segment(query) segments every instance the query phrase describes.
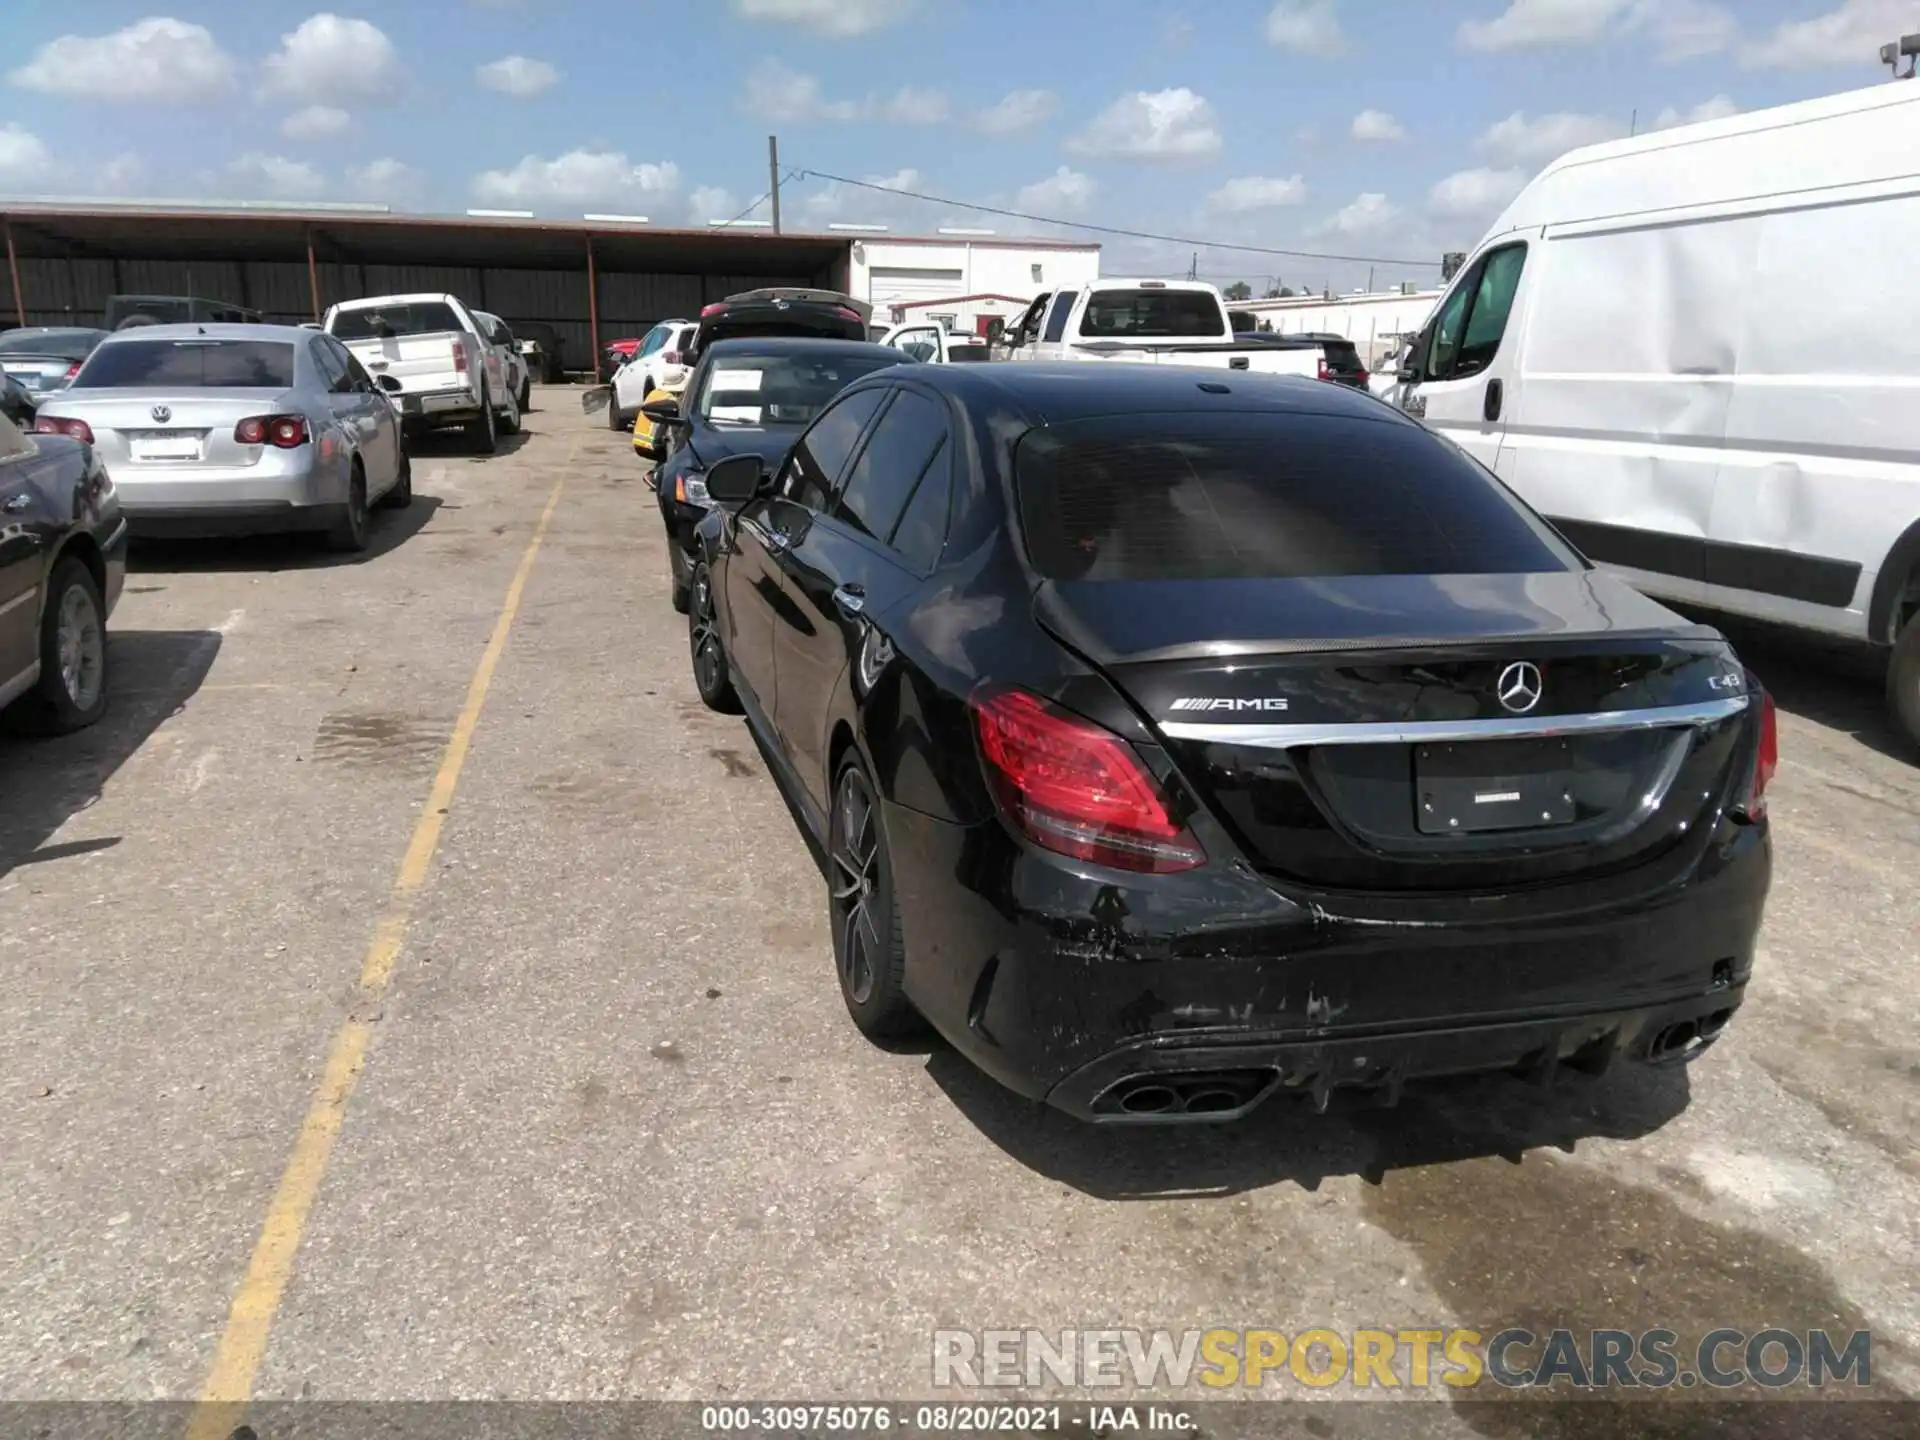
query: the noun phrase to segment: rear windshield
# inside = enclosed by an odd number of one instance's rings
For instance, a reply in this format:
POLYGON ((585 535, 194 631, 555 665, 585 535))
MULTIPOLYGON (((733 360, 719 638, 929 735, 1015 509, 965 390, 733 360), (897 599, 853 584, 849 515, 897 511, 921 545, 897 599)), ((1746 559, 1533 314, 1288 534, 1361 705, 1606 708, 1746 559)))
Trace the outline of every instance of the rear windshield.
POLYGON ((730 355, 714 358, 693 401, 693 412, 711 424, 805 425, 851 381, 907 359, 903 354, 885 352, 878 354, 832 355, 730 355))
POLYGON ((444 302, 410 302, 387 305, 359 307, 338 311, 331 322, 330 333, 344 341, 458 331, 463 328, 453 309, 444 302))
POLYGON ((1196 291, 1142 290, 1098 290, 1089 295, 1080 325, 1082 335, 1097 338, 1216 338, 1227 334, 1220 306, 1210 294, 1196 291))
POLYGON ((102 332, 86 329, 37 331, 16 331, 0 336, 0 355, 46 355, 69 360, 83 359, 99 341, 102 332))
POLYGON ((861 341, 867 339, 867 327, 859 319, 825 310, 804 310, 797 306, 784 312, 765 307, 736 316, 720 315, 701 323, 697 335, 698 348, 702 350, 719 340, 787 336, 840 339, 861 341))
POLYGON ((193 319, 191 301, 185 298, 165 297, 139 297, 117 296, 109 300, 106 317, 109 328, 118 328, 125 319, 134 316, 149 318, 156 323, 186 323, 193 319))
POLYGON ((1031 561, 1046 578, 1090 581, 1302 578, 1378 574, 1478 574, 1565 571, 1579 563, 1526 508, 1465 453, 1414 424, 1319 415, 1240 413, 1111 417, 1034 429, 1019 443, 1015 470, 1022 529, 1031 561))
POLYGON ((1338 373, 1357 373, 1363 369, 1356 347, 1350 342, 1330 342, 1322 342, 1322 349, 1328 364, 1329 369, 1338 373))
POLYGON ((237 388, 284 389, 292 386, 295 361, 293 344, 283 342, 193 339, 120 341, 98 347, 73 381, 77 389, 164 388, 237 388))

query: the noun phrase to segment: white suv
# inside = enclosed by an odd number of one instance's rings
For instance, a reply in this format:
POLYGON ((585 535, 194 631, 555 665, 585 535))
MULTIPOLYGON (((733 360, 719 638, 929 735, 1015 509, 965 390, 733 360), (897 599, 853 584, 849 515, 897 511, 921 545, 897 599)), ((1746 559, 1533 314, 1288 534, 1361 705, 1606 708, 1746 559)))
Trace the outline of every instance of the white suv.
POLYGON ((608 410, 610 428, 616 431, 630 430, 646 397, 655 390, 677 391, 684 387, 689 371, 683 356, 684 348, 693 338, 698 325, 686 320, 662 321, 646 333, 634 356, 614 374, 612 381, 613 394, 608 410))

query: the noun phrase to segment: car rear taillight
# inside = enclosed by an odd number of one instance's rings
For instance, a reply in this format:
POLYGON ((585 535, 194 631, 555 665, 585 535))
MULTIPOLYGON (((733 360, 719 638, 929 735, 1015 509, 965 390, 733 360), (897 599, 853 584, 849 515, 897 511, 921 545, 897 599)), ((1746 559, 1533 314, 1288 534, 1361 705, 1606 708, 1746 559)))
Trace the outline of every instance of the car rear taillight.
POLYGON ((1352 382, 1355 386, 1364 388, 1370 384, 1371 374, 1362 366, 1352 377, 1352 382))
POLYGON ((1207 854, 1185 824, 1173 817, 1160 786, 1125 740, 1106 729, 1071 714, 1026 691, 990 688, 975 695, 972 706, 982 759, 994 795, 1009 823, 1035 845, 1073 858, 1125 870, 1171 874, 1205 865, 1207 854))
POLYGON ((456 339, 453 345, 453 366, 455 373, 466 375, 469 371, 469 361, 465 341, 456 339))
POLYGON ((1317 378, 1323 381, 1330 380, 1333 376, 1325 356, 1320 356, 1317 361, 1317 378))
POLYGON ((1766 816, 1766 791, 1778 768, 1778 732, 1776 707, 1772 696, 1761 685, 1758 679, 1748 672, 1749 693, 1758 696, 1760 704, 1760 726, 1752 767, 1741 803, 1737 809, 1748 820, 1760 820, 1766 816))
POLYGON ((700 313, 702 319, 724 313, 728 308, 726 302, 715 302, 704 307, 700 313))
POLYGON ((63 435, 87 444, 94 444, 94 436, 89 424, 83 419, 40 415, 34 419, 33 430, 38 433, 63 435))
POLYGON ((73 380, 78 374, 82 365, 81 361, 76 361, 71 364, 64 377, 69 382, 73 380))
POLYGON ((288 449, 296 448, 308 442, 310 436, 306 418, 299 415, 268 415, 243 419, 235 426, 234 441, 244 445, 271 445, 277 448, 288 449))

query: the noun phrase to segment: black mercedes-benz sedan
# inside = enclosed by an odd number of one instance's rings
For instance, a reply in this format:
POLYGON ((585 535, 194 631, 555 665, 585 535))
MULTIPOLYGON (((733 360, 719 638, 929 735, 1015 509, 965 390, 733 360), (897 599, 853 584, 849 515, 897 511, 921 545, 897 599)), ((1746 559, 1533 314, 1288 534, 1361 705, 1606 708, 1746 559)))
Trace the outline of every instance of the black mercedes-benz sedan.
POLYGON ((754 455, 769 469, 778 468, 795 439, 842 387, 863 376, 910 359, 903 351, 862 341, 772 335, 715 341, 707 347, 685 385, 682 399, 654 401, 645 412, 669 433, 668 452, 652 478, 668 536, 673 606, 686 609, 691 549, 697 527, 708 508, 704 477, 710 466, 731 455, 754 455))
POLYGON ((1600 573, 1462 450, 1364 393, 1303 380, 1156 367, 1072 365, 891 368, 855 383, 824 409, 773 474, 747 456, 714 466, 692 583, 690 643, 697 686, 710 706, 743 710, 822 863, 839 979, 853 1020, 874 1037, 926 1022, 1013 1090, 1098 1121, 1220 1120, 1287 1091, 1326 1105, 1335 1088, 1360 1086, 1391 1104, 1406 1082, 1433 1075, 1687 1061, 1719 1035, 1743 999, 1771 870, 1764 794, 1777 759, 1772 701, 1723 640, 1600 573))

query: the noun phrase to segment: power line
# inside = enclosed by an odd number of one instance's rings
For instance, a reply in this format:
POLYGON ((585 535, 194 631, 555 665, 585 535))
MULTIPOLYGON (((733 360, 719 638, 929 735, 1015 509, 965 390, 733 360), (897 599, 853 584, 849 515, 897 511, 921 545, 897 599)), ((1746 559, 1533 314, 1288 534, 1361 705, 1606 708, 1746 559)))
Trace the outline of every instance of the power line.
POLYGON ((1129 238, 1298 259, 1441 269, 1441 262, 1390 257, 1329 254, 1161 234, 1038 215, 971 202, 965 202, 807 169, 794 172, 801 178, 818 179, 975 212, 1129 238))
MULTIPOLYGON (((738 223, 772 198, 773 191, 769 190, 750 203, 746 208, 717 228, 723 228, 738 223)), ((804 172, 794 169, 787 172, 779 181, 783 185, 803 175, 804 172)))

